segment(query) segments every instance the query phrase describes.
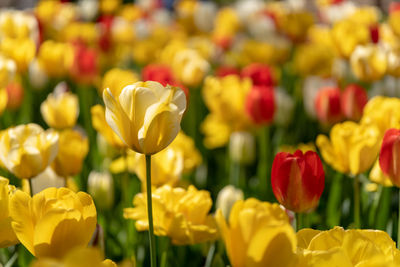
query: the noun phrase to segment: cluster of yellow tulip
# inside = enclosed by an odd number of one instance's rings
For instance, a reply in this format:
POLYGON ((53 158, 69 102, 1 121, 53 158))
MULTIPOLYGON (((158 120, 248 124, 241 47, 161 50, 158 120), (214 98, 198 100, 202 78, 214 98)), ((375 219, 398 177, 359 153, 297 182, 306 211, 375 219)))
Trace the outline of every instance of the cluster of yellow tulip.
POLYGON ((400 266, 400 191, 393 188, 400 187, 400 29, 400 4, 393 2, 387 12, 378 6, 357 4, 349 0, 289 0, 273 1, 251 0, 224 1, 176 0, 138 0, 131 3, 121 0, 40 0, 34 8, 22 10, 0 9, 0 267, 79 266, 199 266, 214 267, 230 265, 234 267, 272 266, 292 267, 346 266, 400 266))

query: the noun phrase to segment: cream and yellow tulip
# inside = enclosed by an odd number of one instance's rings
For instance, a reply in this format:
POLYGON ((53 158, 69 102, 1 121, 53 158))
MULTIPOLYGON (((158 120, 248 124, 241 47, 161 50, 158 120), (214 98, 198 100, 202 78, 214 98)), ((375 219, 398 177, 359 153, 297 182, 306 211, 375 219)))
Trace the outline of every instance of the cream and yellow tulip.
POLYGON ((10 215, 9 206, 10 199, 15 190, 14 186, 9 185, 9 180, 3 177, 0 177, 0 248, 11 246, 16 244, 19 242, 11 226, 11 219, 10 215))
POLYGON ((82 192, 75 193, 66 188, 48 188, 31 197, 22 191, 16 191, 12 197, 10 203, 10 213, 12 220, 12 227, 21 243, 37 258, 47 257, 54 258, 63 258, 72 248, 87 246, 92 236, 96 226, 97 220, 97 216, 96 209, 91 196, 86 193, 82 192))
POLYGON ((398 266, 400 259, 400 252, 396 247, 394 242, 386 232, 375 230, 361 230, 357 229, 351 230, 345 230, 339 226, 327 231, 322 231, 310 229, 302 229, 297 233, 298 247, 297 253, 298 255, 298 262, 296 266, 301 267, 316 267, 321 266, 332 267, 337 266, 350 267, 355 266, 359 267, 376 266, 398 266))
POLYGON ((210 68, 209 64, 196 50, 190 49, 186 49, 180 51, 176 53, 172 61, 172 65, 174 73, 178 80, 187 86, 191 87, 195 87, 200 85, 210 68))
POLYGON ((253 198, 251 198, 244 201, 240 200, 235 203, 231 210, 228 222, 226 222, 221 210, 217 211, 216 218, 228 255, 232 267, 256 267, 267 266, 272 263, 276 267, 284 267, 295 266, 296 260, 296 238, 295 233, 292 227, 289 223, 289 219, 284 210, 276 203, 272 204, 267 202, 262 202, 253 198))
POLYGON ((89 150, 89 142, 87 137, 82 133, 77 130, 68 129, 59 132, 59 149, 56 157, 51 166, 57 174, 63 177, 73 176, 78 174, 82 171, 83 162, 89 150))
POLYGON ((378 46, 373 44, 362 46, 360 45, 355 48, 351 55, 350 60, 350 64, 354 75, 360 80, 369 82, 379 80, 385 75, 388 68, 387 54, 383 49, 378 46))
POLYGON ((381 135, 379 130, 376 126, 359 124, 351 121, 347 121, 343 123, 339 123, 333 126, 330 133, 330 139, 324 135, 319 135, 317 138, 316 143, 325 162, 338 171, 347 174, 357 175, 366 171, 371 168, 378 156, 381 142, 381 135))
POLYGON ((174 139, 179 132, 181 119, 186 108, 186 97, 184 92, 178 87, 168 86, 164 87, 160 83, 151 81, 145 82, 138 82, 125 87, 119 96, 114 96, 111 89, 104 90, 103 96, 106 107, 106 118, 107 122, 118 136, 122 139, 127 146, 136 152, 148 155, 154 154, 160 151, 169 145, 174 139))
POLYGON ((51 127, 56 129, 60 129, 71 128, 75 126, 79 113, 79 102, 78 97, 74 94, 70 92, 66 92, 59 90, 55 90, 55 92, 49 94, 47 98, 41 105, 40 110, 43 118, 47 124, 51 127))
POLYGON ((34 177, 46 169, 56 157, 58 150, 58 143, 59 135, 52 129, 44 131, 38 124, 29 123, 31 124, 21 125, 7 129, 0 137, 0 159, 5 167, 16 176, 19 178, 28 179, 34 177))
POLYGON ((45 258, 39 259, 33 262, 29 267, 85 267, 89 266, 104 267, 118 267, 113 261, 109 260, 103 260, 101 253, 98 249, 94 248, 76 248, 67 253, 63 259, 45 258))
MULTIPOLYGON (((212 200, 208 191, 202 190, 198 190, 192 185, 186 190, 182 188, 174 188, 167 185, 153 190, 152 196, 154 219, 154 231, 157 236, 167 236, 171 238, 173 244, 180 245, 184 245, 200 243, 216 240, 218 236, 218 232, 216 226, 213 216, 208 214, 212 204, 212 200)), ((124 218, 129 219, 136 220, 136 227, 138 231, 144 231, 148 229, 147 207, 146 194, 140 193, 134 197, 133 203, 135 208, 128 208, 124 209, 124 218)))

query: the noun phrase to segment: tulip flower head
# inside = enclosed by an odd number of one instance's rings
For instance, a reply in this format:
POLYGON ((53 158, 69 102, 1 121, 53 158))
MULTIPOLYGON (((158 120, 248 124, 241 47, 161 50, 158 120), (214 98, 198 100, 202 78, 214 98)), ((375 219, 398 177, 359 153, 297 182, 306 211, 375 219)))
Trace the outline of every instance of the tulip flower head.
POLYGON ((126 86, 118 97, 113 95, 111 89, 104 90, 103 96, 106 107, 106 118, 107 122, 118 136, 122 139, 127 146, 136 152, 148 155, 154 154, 160 151, 166 147, 172 142, 179 132, 181 119, 186 108, 186 97, 183 91, 179 87, 168 86, 164 87, 160 83, 151 81, 139 82, 126 86))
POLYGON ((341 93, 339 88, 333 87, 325 87, 320 90, 317 95, 315 101, 315 106, 317 117, 322 123, 327 124, 332 124, 337 122, 342 119, 341 106, 341 93))
POLYGON ((360 120, 363 112, 364 107, 368 101, 368 97, 366 91, 361 87, 355 84, 351 84, 346 87, 341 96, 341 107, 343 115, 347 118, 351 120, 356 120, 356 121, 360 120))
POLYGON ((46 169, 56 157, 58 150, 58 143, 59 135, 52 129, 44 131, 38 124, 31 123, 26 125, 21 125, 7 129, 0 137, 0 159, 5 167, 16 176, 23 179, 28 179, 37 175, 46 169))
POLYGON ((384 174, 388 175, 393 184, 400 188, 400 130, 396 129, 389 129, 384 135, 382 144, 380 152, 379 163, 382 170, 384 174))
POLYGON ((272 188, 275 196, 280 203, 288 209, 297 212, 306 212, 316 207, 322 194, 324 187, 325 175, 321 161, 316 152, 308 151, 304 154, 299 149, 293 154, 282 152, 278 153, 273 161, 271 177, 272 188))
POLYGON ((82 192, 75 193, 66 188, 48 188, 31 197, 22 191, 16 191, 11 199, 10 206, 10 213, 12 220, 12 226, 19 240, 32 254, 38 258, 46 257, 57 258, 63 258, 72 248, 86 246, 89 242, 95 229, 97 221, 97 213, 92 199, 89 194, 82 192))
POLYGON ((244 68, 241 73, 242 77, 246 77, 251 78, 252 81, 255 86, 273 86, 275 82, 274 79, 272 69, 267 65, 262 64, 258 63, 252 63, 244 68))
POLYGON ((0 177, 0 223, 1 227, 0 228, 0 248, 11 246, 19 242, 11 226, 11 219, 9 209, 9 205, 10 199, 15 189, 13 186, 9 185, 9 180, 3 177, 0 177))
POLYGON ((250 91, 247 96, 246 103, 246 110, 248 114, 256 124, 265 124, 270 122, 273 120, 275 108, 274 91, 272 87, 260 86, 254 86, 250 91))

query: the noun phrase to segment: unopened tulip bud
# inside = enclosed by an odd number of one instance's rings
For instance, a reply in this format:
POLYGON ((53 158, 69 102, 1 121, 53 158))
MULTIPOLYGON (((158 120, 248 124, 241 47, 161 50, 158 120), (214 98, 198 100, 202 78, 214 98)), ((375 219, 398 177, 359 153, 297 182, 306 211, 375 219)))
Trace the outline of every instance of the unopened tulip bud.
POLYGON ((315 100, 315 104, 316 112, 318 120, 325 124, 332 124, 338 122, 342 119, 341 106, 341 93, 339 88, 333 87, 325 87, 319 91, 317 95, 315 100))
POLYGON ((386 131, 383 140, 380 153, 379 162, 381 169, 390 179, 392 183, 398 187, 400 187, 400 129, 390 129, 386 131))
POLYGON ((243 131, 238 132, 234 132, 230 135, 229 150, 229 154, 232 161, 245 165, 253 163, 255 158, 255 138, 251 133, 243 131))
POLYGON ((228 219, 229 217, 230 211, 235 202, 239 200, 243 200, 244 198, 243 192, 239 189, 237 189, 233 186, 231 185, 227 185, 219 192, 216 203, 217 209, 221 210, 225 218, 228 219))
POLYGON ((357 121, 361 118, 363 111, 364 107, 368 101, 368 97, 366 91, 361 87, 355 84, 351 84, 346 87, 341 96, 341 107, 343 115, 348 119, 357 121))
POLYGON ((281 152, 276 155, 272 165, 271 180, 272 188, 275 196, 279 202, 288 209, 297 212, 306 212, 311 210, 317 206, 324 188, 325 175, 321 161, 317 153, 312 151, 308 151, 304 154, 299 149, 293 154, 281 152))
POLYGON ((275 109, 274 91, 272 87, 260 86, 254 86, 250 91, 247 96, 246 103, 246 110, 248 114, 251 118, 256 124, 265 124, 271 122, 273 118, 275 109))
POLYGON ((106 210, 110 208, 113 204, 114 200, 114 185, 112 176, 108 173, 104 173, 92 171, 89 175, 88 180, 88 192, 93 198, 98 208, 106 210))

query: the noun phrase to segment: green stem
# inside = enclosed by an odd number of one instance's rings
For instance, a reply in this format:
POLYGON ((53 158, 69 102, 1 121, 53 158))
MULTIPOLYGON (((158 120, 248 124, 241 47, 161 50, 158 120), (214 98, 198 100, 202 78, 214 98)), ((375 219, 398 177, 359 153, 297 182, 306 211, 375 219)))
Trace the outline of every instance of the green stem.
POLYGON ((340 209, 342 186, 342 182, 343 174, 339 173, 333 177, 331 184, 329 192, 329 194, 327 206, 327 223, 330 228, 332 228, 335 226, 340 224, 340 220, 341 214, 340 209))
POLYGON ((387 229, 387 225, 389 220, 391 208, 392 188, 393 187, 383 187, 381 196, 380 197, 378 209, 376 217, 376 221, 375 228, 379 230, 383 230, 386 231, 387 229))
POLYGON ((149 234, 150 250, 151 262, 151 267, 153 267, 157 266, 156 263, 156 252, 155 239, 153 225, 152 203, 151 180, 151 155, 147 155, 145 156, 146 162, 146 179, 147 201, 148 212, 149 234))
POLYGON ((303 213, 296 213, 296 231, 298 231, 302 229, 303 225, 303 213))
POLYGON ((214 243, 212 243, 209 249, 208 253, 204 267, 211 267, 212 265, 213 260, 216 248, 216 244, 214 243))
POLYGON ((260 185, 260 189, 263 195, 268 199, 269 195, 268 194, 270 190, 268 182, 270 178, 268 177, 269 163, 268 151, 270 148, 270 134, 269 127, 267 126, 263 126, 261 130, 259 136, 259 160, 257 168, 257 172, 259 180, 260 185))
POLYGON ((235 187, 239 188, 240 182, 240 168, 241 168, 240 164, 232 160, 230 160, 231 169, 230 178, 230 184, 235 186, 235 187))
POLYGON ((361 227, 360 220, 360 193, 359 176, 357 175, 354 176, 353 184, 353 188, 354 192, 353 191, 354 199, 354 227, 358 229, 359 228, 361 227))
POLYGON ((399 212, 398 217, 398 226, 397 241, 397 247, 399 250, 400 246, 400 188, 399 191, 399 209, 398 214, 399 212))
POLYGON ((31 195, 32 198, 34 194, 33 192, 33 189, 32 178, 31 178, 27 180, 29 181, 29 187, 31 195))

